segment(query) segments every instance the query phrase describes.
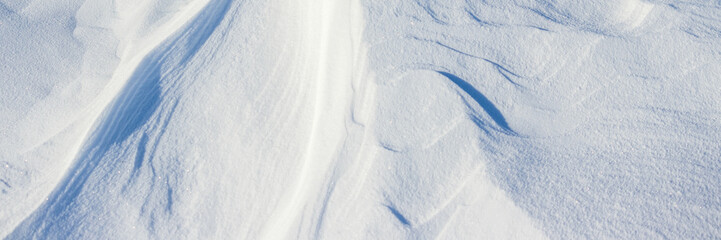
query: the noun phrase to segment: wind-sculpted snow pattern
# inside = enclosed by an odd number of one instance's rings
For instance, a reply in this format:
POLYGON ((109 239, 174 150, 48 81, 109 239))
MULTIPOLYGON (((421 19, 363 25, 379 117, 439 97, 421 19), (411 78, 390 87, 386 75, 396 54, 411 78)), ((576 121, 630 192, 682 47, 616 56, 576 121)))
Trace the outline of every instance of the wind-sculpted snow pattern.
POLYGON ((721 239, 721 22, 721 1, 612 0, 586 3, 567 0, 461 1, 432 0, 384 1, 358 0, 259 1, 249 0, 0 0, 0 171, 0 238, 12 239, 721 239))

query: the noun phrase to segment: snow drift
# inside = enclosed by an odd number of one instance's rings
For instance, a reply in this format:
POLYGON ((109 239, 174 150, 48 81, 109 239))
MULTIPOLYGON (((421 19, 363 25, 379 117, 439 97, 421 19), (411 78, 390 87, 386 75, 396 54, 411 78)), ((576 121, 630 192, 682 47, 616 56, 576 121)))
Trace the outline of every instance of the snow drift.
POLYGON ((609 239, 711 239, 721 237, 721 146, 721 64, 721 4, 708 1, 618 0, 587 4, 561 0, 468 1, 416 0, 412 1, 316 0, 305 1, 175 0, 130 1, 126 0, 0 1, 0 160, 0 231, 6 239, 198 239, 609 239))

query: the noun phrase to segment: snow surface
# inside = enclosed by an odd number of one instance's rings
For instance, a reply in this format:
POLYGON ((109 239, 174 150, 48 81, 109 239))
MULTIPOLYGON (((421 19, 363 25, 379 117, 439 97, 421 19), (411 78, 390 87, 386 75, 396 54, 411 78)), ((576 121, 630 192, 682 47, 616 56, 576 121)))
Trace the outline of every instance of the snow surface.
POLYGON ((0 0, 0 237, 12 239, 721 239, 721 26, 721 0, 614 0, 581 2, 568 0, 307 0, 303 1, 187 0, 0 0))

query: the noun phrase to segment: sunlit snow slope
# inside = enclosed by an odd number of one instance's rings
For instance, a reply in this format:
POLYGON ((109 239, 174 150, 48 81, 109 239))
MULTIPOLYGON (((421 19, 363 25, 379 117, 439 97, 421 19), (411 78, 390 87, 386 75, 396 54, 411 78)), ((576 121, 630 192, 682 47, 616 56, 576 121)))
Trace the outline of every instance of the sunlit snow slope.
POLYGON ((14 239, 721 239, 721 14, 721 1, 615 0, 582 2, 567 0, 393 0, 266 0, 0 0, 0 237, 14 239))

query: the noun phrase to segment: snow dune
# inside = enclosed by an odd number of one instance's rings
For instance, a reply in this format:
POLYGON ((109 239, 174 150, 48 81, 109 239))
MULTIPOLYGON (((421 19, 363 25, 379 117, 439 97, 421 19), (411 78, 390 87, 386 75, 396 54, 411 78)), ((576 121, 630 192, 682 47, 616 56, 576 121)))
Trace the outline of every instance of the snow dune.
POLYGON ((721 161, 721 80, 721 5, 708 1, 621 0, 581 3, 563 0, 461 1, 269 0, 154 0, 141 2, 126 0, 0 0, 0 165, 0 207, 0 236, 10 239, 587 239, 712 239, 721 237, 721 161))

